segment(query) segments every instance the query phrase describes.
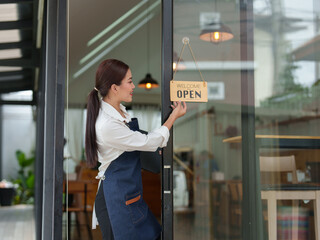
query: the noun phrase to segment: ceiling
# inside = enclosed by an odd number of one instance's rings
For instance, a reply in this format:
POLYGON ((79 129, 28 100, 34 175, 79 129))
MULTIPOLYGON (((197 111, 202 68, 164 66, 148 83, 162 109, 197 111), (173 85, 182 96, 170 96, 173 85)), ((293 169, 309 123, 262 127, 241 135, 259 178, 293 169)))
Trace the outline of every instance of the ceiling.
MULTIPOLYGON (((129 65, 133 75, 133 82, 137 86, 140 80, 149 72, 160 84, 161 73, 161 0, 134 0, 130 1, 124 0, 112 1, 94 0, 95 5, 91 1, 83 0, 70 1, 69 14, 69 55, 68 96, 68 102, 69 106, 84 106, 88 92, 93 89, 95 82, 95 72, 100 62, 108 58, 114 58, 122 60, 129 65)), ((150 91, 136 87, 134 91, 134 103, 143 103, 160 104, 160 88, 150 90, 150 91)))

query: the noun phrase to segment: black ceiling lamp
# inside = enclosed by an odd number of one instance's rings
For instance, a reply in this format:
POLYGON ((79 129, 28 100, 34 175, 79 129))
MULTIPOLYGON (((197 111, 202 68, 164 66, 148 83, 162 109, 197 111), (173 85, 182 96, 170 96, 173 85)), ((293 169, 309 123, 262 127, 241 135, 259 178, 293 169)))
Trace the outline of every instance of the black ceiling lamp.
POLYGON ((200 14, 200 23, 202 23, 202 30, 199 36, 201 40, 210 42, 218 44, 218 43, 227 41, 233 38, 234 36, 230 28, 226 25, 222 23, 220 18, 220 14, 217 10, 217 0, 215 0, 215 10, 216 12, 209 13, 205 13, 201 16, 200 14))
POLYGON ((149 16, 150 11, 149 8, 149 4, 148 7, 148 15, 147 36, 147 53, 148 67, 148 71, 145 78, 140 81, 137 87, 144 88, 147 90, 151 90, 151 89, 159 87, 159 86, 158 82, 154 79, 153 79, 149 70, 149 35, 149 22, 151 19, 150 14, 149 16))
POLYGON ((147 89, 145 90, 150 90, 150 89, 159 87, 159 85, 155 79, 153 79, 150 73, 147 73, 145 78, 140 81, 138 85, 138 87, 143 88, 147 89))

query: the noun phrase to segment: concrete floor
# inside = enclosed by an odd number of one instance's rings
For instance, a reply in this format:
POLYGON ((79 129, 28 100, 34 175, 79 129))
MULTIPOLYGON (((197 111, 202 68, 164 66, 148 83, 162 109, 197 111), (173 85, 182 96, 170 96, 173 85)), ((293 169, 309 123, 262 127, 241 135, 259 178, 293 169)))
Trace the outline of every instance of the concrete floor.
POLYGON ((0 206, 0 238, 3 240, 35 240, 35 225, 34 216, 33 205, 16 205, 12 206, 0 206))

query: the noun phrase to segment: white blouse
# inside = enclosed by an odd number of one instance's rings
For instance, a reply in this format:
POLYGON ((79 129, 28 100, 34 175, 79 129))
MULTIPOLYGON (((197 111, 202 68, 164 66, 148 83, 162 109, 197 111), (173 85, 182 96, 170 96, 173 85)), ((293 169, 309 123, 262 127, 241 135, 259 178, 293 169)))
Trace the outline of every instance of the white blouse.
POLYGON ((147 134, 143 134, 137 131, 132 131, 125 123, 131 122, 131 118, 122 104, 120 107, 126 117, 124 119, 119 112, 111 105, 101 100, 101 105, 98 117, 95 125, 98 148, 98 160, 101 164, 99 168, 99 174, 97 178, 101 178, 104 174, 105 171, 113 160, 117 159, 124 151, 133 151, 137 150, 144 151, 156 151, 158 147, 165 147, 170 136, 168 128, 164 126, 147 134))
MULTIPOLYGON (((120 107, 126 117, 124 119, 119 112, 111 105, 101 100, 101 105, 95 126, 96 132, 96 138, 98 146, 98 160, 101 164, 99 168, 97 179, 103 179, 105 171, 113 160, 117 159, 124 151, 133 151, 137 150, 144 151, 155 151, 159 147, 165 147, 169 138, 169 132, 168 127, 162 126, 158 129, 151 132, 146 135, 139 132, 130 130, 126 123, 130 122, 131 118, 122 104, 120 107)), ((95 205, 94 205, 92 217, 92 228, 95 229, 98 223, 95 211, 95 205)), ((99 181, 99 187, 101 182, 99 181)))

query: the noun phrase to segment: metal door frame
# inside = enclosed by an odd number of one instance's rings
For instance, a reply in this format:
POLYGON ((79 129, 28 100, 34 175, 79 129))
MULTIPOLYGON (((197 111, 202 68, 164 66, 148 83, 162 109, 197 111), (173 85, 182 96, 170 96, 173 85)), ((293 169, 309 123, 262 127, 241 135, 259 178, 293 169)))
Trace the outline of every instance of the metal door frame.
POLYGON ((46 10, 46 23, 45 52, 44 84, 44 102, 41 106, 41 110, 43 114, 43 170, 42 196, 41 227, 41 239, 45 240, 54 239, 58 240, 62 239, 62 220, 63 164, 64 130, 64 103, 65 87, 66 69, 67 37, 66 27, 67 25, 67 0, 46 0, 47 7, 46 10))
MULTIPOLYGON (((161 97, 162 113, 162 125, 172 112, 171 103, 169 94, 170 92, 170 82, 172 78, 173 71, 172 70, 173 46, 173 0, 162 0, 162 35, 161 54, 162 58, 161 63, 162 63, 161 72, 161 97)), ((173 239, 173 170, 172 166, 173 152, 173 147, 172 128, 170 131, 170 137, 166 148, 163 149, 162 156, 161 186, 162 212, 162 239, 169 240, 173 239)))

